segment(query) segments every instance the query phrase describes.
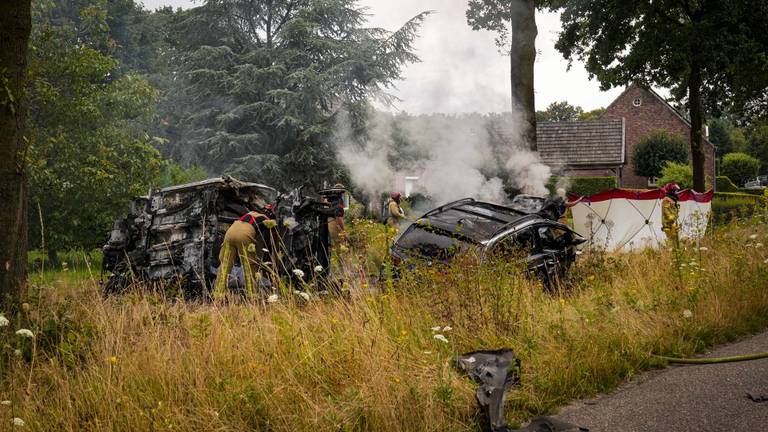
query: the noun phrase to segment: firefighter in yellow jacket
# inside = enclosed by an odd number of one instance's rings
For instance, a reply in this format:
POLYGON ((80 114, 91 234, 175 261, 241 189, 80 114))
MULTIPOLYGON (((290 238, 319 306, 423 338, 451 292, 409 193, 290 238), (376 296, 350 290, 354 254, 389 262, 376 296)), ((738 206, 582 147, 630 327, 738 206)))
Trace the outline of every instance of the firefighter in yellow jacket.
POLYGON ((219 299, 223 297, 227 290, 228 281, 236 256, 241 264, 244 273, 246 296, 249 300, 254 298, 255 292, 254 285, 255 277, 261 261, 259 257, 264 255, 264 251, 269 245, 263 228, 264 222, 270 220, 268 208, 265 214, 254 211, 245 214, 227 229, 219 255, 220 264, 215 284, 214 299, 219 299))
POLYGON ((405 214, 400 206, 401 196, 400 192, 395 191, 391 193, 391 198, 388 203, 387 212, 388 212, 387 223, 390 227, 397 228, 400 222, 405 219, 405 214))
POLYGON ((662 201, 662 229, 666 235, 668 240, 673 242, 674 247, 679 247, 679 241, 678 232, 679 230, 677 221, 679 212, 678 198, 677 194, 681 188, 677 184, 669 183, 662 188, 662 191, 666 194, 662 201))

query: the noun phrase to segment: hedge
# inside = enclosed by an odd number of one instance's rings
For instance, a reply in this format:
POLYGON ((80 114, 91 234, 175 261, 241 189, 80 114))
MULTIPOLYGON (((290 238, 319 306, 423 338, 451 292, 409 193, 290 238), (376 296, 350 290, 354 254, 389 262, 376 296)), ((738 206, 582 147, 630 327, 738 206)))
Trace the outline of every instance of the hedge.
POLYGON ((716 176, 716 192, 738 192, 739 188, 731 181, 729 177, 725 176, 716 176))
POLYGON ((584 196, 594 194, 609 189, 618 188, 618 177, 614 176, 603 176, 599 177, 551 177, 547 185, 550 193, 554 195, 559 185, 566 185, 565 188, 568 193, 573 193, 584 196))
POLYGON ((766 197, 743 193, 715 192, 712 202, 712 214, 714 223, 724 223, 736 218, 746 218, 762 212, 766 210, 766 197))
POLYGON ((727 176, 716 176, 716 192, 735 192, 752 195, 759 196, 764 196, 764 188, 756 189, 752 189, 740 188, 735 185, 727 176))

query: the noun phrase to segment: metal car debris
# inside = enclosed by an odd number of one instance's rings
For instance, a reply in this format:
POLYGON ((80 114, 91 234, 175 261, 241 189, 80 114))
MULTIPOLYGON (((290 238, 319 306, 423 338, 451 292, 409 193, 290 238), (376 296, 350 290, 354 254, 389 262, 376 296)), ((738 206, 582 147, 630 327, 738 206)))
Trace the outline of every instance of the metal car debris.
POLYGON ((439 207, 428 212, 404 231, 391 248, 392 264, 399 268, 415 259, 429 264, 450 262, 454 257, 473 248, 483 256, 519 259, 522 251, 528 271, 542 279, 546 286, 551 286, 558 280, 563 278, 576 257, 576 247, 586 241, 566 226, 536 213, 532 214, 496 204, 466 198, 439 207))
POLYGON ((506 424, 504 414, 504 404, 507 392, 512 388, 520 385, 521 364, 511 349, 500 349, 498 350, 475 351, 459 355, 454 364, 459 370, 468 374, 478 386, 476 393, 476 399, 492 432, 571 432, 587 431, 589 430, 551 417, 541 417, 533 419, 524 429, 511 429, 506 424))
POLYGON ((106 293, 118 292, 135 281, 151 282, 179 282, 185 294, 195 296, 206 295, 217 272, 219 250, 225 232, 229 225, 249 210, 263 208, 268 204, 274 204, 276 217, 275 242, 281 248, 274 263, 276 270, 291 276, 296 268, 309 275, 319 265, 327 272, 329 257, 327 218, 339 213, 336 197, 343 193, 343 189, 322 191, 315 197, 305 196, 299 188, 284 196, 269 186, 239 181, 228 176, 165 188, 133 200, 128 216, 115 222, 107 244, 103 247, 104 255, 102 267, 109 277, 104 287, 106 293))

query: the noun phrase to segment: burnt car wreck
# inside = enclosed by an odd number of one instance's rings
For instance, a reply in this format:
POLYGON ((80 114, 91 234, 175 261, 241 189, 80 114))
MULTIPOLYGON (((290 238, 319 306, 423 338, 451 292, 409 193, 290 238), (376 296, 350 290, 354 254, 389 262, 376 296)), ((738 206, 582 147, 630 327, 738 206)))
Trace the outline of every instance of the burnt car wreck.
POLYGON ((412 266, 414 261, 429 264, 448 263, 457 255, 473 250, 482 258, 492 256, 499 258, 520 259, 520 252, 528 272, 540 278, 547 288, 563 278, 576 257, 577 246, 586 241, 567 226, 553 220, 544 213, 532 213, 516 208, 466 198, 443 205, 426 213, 415 223, 409 226, 391 247, 392 264, 397 268, 412 266))
POLYGON ((101 271, 109 276, 104 286, 105 293, 117 293, 136 281, 148 283, 178 283, 187 296, 205 296, 209 293, 219 265, 218 256, 226 229, 246 212, 271 205, 275 208, 274 247, 281 249, 272 254, 276 271, 291 277, 296 269, 308 274, 318 266, 322 266, 326 275, 330 258, 327 218, 340 215, 339 200, 344 189, 331 189, 319 192, 317 196, 305 196, 300 188, 285 195, 266 185, 244 182, 226 176, 193 183, 160 189, 133 200, 127 217, 116 221, 107 244, 103 247, 104 257, 101 271))

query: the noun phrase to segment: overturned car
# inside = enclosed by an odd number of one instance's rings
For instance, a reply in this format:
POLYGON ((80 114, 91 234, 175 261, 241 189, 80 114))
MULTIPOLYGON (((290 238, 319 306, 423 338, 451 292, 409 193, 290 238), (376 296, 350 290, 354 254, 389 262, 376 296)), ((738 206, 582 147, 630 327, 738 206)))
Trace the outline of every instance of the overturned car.
POLYGON ((133 200, 127 217, 116 221, 107 243, 103 248, 104 255, 102 269, 109 276, 103 288, 106 293, 117 293, 135 281, 154 283, 178 283, 186 295, 195 297, 208 294, 218 269, 218 257, 225 231, 232 223, 249 210, 260 209, 270 205, 275 209, 274 246, 280 249, 271 255, 275 257, 274 269, 290 277, 298 269, 308 274, 318 265, 327 270, 330 257, 327 219, 340 214, 339 199, 345 190, 333 189, 321 191, 315 196, 305 196, 301 188, 284 195, 269 186, 239 181, 228 176, 165 188, 133 200))
POLYGON ((566 226, 538 213, 531 213, 518 209, 467 198, 443 205, 426 213, 415 223, 409 226, 391 247, 392 264, 396 268, 402 268, 415 260, 429 265, 449 262, 458 255, 474 248, 482 258, 491 255, 497 258, 520 259, 521 253, 529 272, 539 277, 548 288, 564 277, 577 255, 577 246, 585 242, 583 238, 566 226))

